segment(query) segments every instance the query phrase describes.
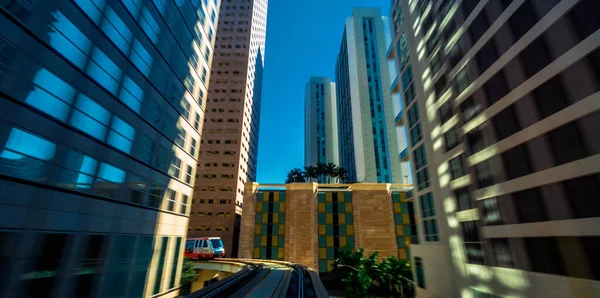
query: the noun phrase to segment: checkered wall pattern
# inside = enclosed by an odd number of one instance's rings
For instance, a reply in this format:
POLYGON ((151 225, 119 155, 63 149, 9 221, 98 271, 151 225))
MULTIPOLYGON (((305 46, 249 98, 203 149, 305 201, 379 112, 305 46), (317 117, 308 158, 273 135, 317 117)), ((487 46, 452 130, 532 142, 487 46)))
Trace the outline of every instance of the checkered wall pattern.
POLYGON ((259 259, 278 260, 284 260, 285 230, 285 216, 286 200, 285 191, 259 191, 257 194, 255 227, 254 232, 254 243, 253 258, 259 259))

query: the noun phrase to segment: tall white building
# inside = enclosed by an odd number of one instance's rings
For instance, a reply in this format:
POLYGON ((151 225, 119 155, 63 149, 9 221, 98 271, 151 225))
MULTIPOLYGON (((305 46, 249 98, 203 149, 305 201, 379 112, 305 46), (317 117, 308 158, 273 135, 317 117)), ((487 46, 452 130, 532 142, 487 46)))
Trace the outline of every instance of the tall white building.
POLYGON ((399 145, 394 120, 393 105, 390 94, 390 83, 386 52, 385 31, 390 29, 385 25, 379 8, 359 8, 353 10, 352 17, 347 18, 335 69, 340 166, 346 169, 349 181, 364 182, 403 182, 403 174, 408 172, 402 170, 399 158, 399 145))
POLYGON ((315 165, 318 163, 334 163, 339 166, 337 119, 336 96, 335 83, 331 82, 328 77, 311 77, 308 83, 306 83, 305 102, 305 165, 315 165))
POLYGON ((600 11, 600 0, 467 0, 457 1, 395 0, 392 6, 391 16, 395 40, 391 53, 396 57, 404 109, 397 122, 406 124, 415 183, 414 196, 420 236, 411 243, 418 297, 600 297, 600 87, 600 20, 596 12, 600 11))

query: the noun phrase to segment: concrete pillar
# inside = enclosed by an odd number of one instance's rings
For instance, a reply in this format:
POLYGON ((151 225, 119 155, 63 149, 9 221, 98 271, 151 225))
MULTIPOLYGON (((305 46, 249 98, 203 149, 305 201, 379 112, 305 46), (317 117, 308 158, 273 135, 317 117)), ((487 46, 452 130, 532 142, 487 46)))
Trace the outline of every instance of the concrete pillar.
POLYGON ((318 236, 317 183, 292 183, 286 185, 286 215, 285 238, 285 260, 290 262, 297 263, 313 268, 318 272, 318 236))
POLYGON ((380 257, 397 256, 397 247, 393 208, 391 201, 391 194, 389 190, 389 184, 373 183, 358 183, 352 185, 352 198, 354 214, 354 222, 355 244, 356 248, 364 248, 367 256, 377 251, 380 253, 380 257))
POLYGON ((247 182, 245 185, 243 201, 243 212, 241 220, 238 255, 239 258, 246 258, 250 259, 253 255, 254 241, 255 215, 256 215, 256 197, 259 184, 255 182, 247 182))

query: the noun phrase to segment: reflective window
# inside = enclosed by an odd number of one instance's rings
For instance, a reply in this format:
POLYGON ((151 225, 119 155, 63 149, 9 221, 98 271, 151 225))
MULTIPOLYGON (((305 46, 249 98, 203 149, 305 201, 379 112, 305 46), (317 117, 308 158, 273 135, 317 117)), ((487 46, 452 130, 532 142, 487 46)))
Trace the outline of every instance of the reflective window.
POLYGON ((141 109, 141 105, 143 100, 143 90, 132 80, 127 76, 125 76, 122 84, 123 88, 121 88, 119 95, 119 99, 137 113, 139 114, 141 109))
POLYGON ((63 121, 67 121, 68 114, 70 109, 69 105, 72 104, 73 98, 75 94, 75 90, 69 85, 59 78, 45 69, 42 69, 36 73, 33 83, 36 84, 33 91, 31 91, 25 100, 25 102, 35 108, 63 121))
POLYGON ((106 0, 74 0, 74 1, 88 16, 89 17, 97 24, 100 22, 102 15, 101 13, 105 6, 106 2, 106 0))
POLYGON ((122 170, 114 166, 104 163, 102 163, 98 171, 98 178, 115 183, 121 183, 125 181, 125 172, 122 170))
POLYGON ((123 22, 113 9, 109 7, 104 13, 105 17, 100 27, 103 32, 108 36, 123 53, 128 53, 130 44, 130 41, 132 37, 132 33, 123 22))
POLYGON ((114 116, 111 125, 111 130, 108 136, 107 142, 120 150, 129 154, 131 153, 131 149, 135 135, 135 129, 125 122, 118 117, 114 116))
POLYGON ((57 181, 61 186, 71 188, 90 188, 92 185, 98 162, 92 158, 71 150, 63 150, 62 156, 58 163, 58 165, 62 168, 57 177, 56 176, 57 181))
POLYGON ((188 184, 191 184, 192 176, 192 172, 193 170, 191 166, 189 165, 187 165, 187 169, 185 178, 185 182, 188 184))
POLYGON ((130 13, 135 20, 138 16, 139 15, 141 6, 142 0, 121 0, 121 1, 126 8, 130 13))
POLYGON ((140 20, 139 19, 139 24, 150 40, 154 43, 156 43, 158 34, 160 31, 160 29, 158 25, 147 8, 144 8, 142 12, 142 16, 140 20))
POLYGON ((167 210, 172 211, 174 211, 174 208, 176 200, 176 194, 177 194, 174 190, 170 189, 167 189, 166 196, 165 194, 167 201, 167 210))
POLYGON ((17 128, 12 128, 9 136, 3 150, 1 151, 0 156, 5 159, 21 159, 25 155, 43 160, 51 160, 54 156, 56 152, 56 145, 46 140, 22 130, 17 128))
POLYGON ((91 49, 92 45, 91 43, 80 30, 75 27, 61 12, 56 12, 52 14, 56 21, 51 24, 58 31, 49 33, 50 39, 50 45, 60 53, 67 59, 80 68, 84 66, 87 59, 87 55, 91 49))
POLYGON ((120 80, 122 72, 115 63, 106 56, 102 51, 97 48, 95 48, 92 54, 92 60, 88 65, 86 72, 100 84, 110 92, 116 95, 119 85, 118 80, 120 80))
POLYGON ((180 171, 181 165, 181 161, 179 158, 175 157, 173 162, 170 166, 168 170, 168 174, 174 177, 179 178, 180 171))
POLYGON ((130 54, 130 59, 133 64, 140 70, 140 72, 146 76, 148 76, 150 72, 150 68, 152 64, 153 59, 148 52, 140 42, 136 39, 133 44, 133 49, 130 54))
POLYGON ((77 99, 76 106, 77 110, 73 110, 69 123, 77 128, 98 139, 104 140, 106 132, 106 127, 110 119, 110 115, 108 111, 86 96, 80 94, 77 99))

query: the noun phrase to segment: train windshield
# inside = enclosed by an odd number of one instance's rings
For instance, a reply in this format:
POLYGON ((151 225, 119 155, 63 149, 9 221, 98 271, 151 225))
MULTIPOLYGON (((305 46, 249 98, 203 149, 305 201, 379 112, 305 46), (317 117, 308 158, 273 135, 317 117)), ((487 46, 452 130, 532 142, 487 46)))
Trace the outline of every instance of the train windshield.
POLYGON ((211 239, 210 241, 213 248, 219 248, 223 247, 222 243, 220 239, 211 239))

